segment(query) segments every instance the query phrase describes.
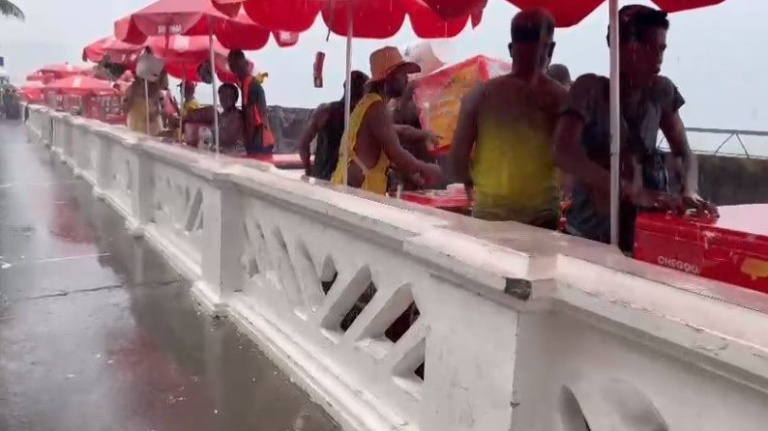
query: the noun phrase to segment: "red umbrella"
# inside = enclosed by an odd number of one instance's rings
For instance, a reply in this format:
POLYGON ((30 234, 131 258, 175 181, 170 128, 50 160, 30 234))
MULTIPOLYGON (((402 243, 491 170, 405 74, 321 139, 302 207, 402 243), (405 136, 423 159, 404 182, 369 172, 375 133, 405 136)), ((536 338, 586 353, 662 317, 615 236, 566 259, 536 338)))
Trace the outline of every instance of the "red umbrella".
POLYGON ((30 103, 38 103, 42 102, 43 98, 43 90, 45 86, 41 81, 29 81, 24 84, 20 87, 19 92, 23 99, 30 103))
POLYGON ((113 36, 109 36, 98 40, 90 44, 83 49, 82 57, 83 61, 90 61, 95 63, 99 63, 103 59, 105 55, 109 57, 112 62, 119 64, 125 64, 130 63, 132 59, 142 51, 143 46, 129 43, 118 40, 113 36))
MULTIPOLYGON (((238 13, 239 5, 231 5, 227 7, 229 14, 223 13, 212 5, 211 0, 159 0, 144 8, 115 22, 114 31, 117 39, 134 44, 143 44, 148 36, 158 36, 185 35, 190 36, 215 35, 223 45, 231 49, 254 50, 263 48, 267 43, 272 32, 251 20, 243 13, 238 13)), ((275 38, 279 46, 290 46, 297 43, 276 31, 275 38)))
MULTIPOLYGON (((200 82, 197 71, 200 65, 209 60, 210 50, 209 38, 205 36, 171 36, 167 37, 155 37, 149 38, 147 44, 151 49, 154 55, 166 62, 166 71, 175 78, 189 81, 200 82)), ((223 81, 233 83, 238 81, 229 69, 226 61, 229 50, 214 39, 213 49, 217 76, 223 81)))
MULTIPOLYGON (((602 4, 605 0, 506 0, 511 4, 521 9, 532 8, 544 8, 551 12, 560 28, 576 25, 602 4)), ((471 8, 481 6, 488 0, 422 0, 435 12, 439 15, 448 18, 459 11, 473 9, 471 8)), ((715 5, 723 2, 725 0, 651 0, 660 8, 668 12, 675 12, 715 5)))
MULTIPOLYGON (((197 72, 202 62, 196 64, 182 63, 170 63, 166 64, 166 70, 169 75, 180 80, 192 82, 202 82, 197 72)), ((238 79, 230 70, 227 63, 227 59, 226 55, 216 55, 215 62, 215 68, 217 76, 220 81, 234 84, 238 84, 238 79)), ((251 73, 255 73, 255 67, 253 63, 249 61, 249 66, 251 73)))
POLYGON ((445 19, 451 19, 469 14, 477 13, 483 9, 487 4, 487 0, 422 0, 423 2, 441 17, 445 19))
POLYGON ((88 70, 79 66, 74 66, 67 63, 59 64, 50 65, 40 68, 30 76, 42 75, 44 77, 50 77, 54 79, 58 79, 71 76, 84 74, 88 70))
POLYGON ((223 46, 232 49, 240 49, 245 51, 258 50, 266 46, 270 38, 270 33, 279 47, 288 47, 296 45, 299 39, 298 32, 278 31, 269 31, 262 26, 254 22, 245 12, 241 11, 233 18, 226 22, 226 27, 220 30, 216 33, 216 37, 223 46))
POLYGON ((111 82, 88 76, 78 75, 80 76, 72 76, 54 81, 46 85, 45 88, 54 90, 73 95, 85 95, 94 93, 101 94, 105 94, 112 93, 116 91, 111 82))
POLYGON ((43 81, 47 78, 44 74, 39 71, 36 71, 32 73, 28 75, 27 74, 26 80, 29 81, 43 81))
POLYGON ((230 15, 226 15, 212 6, 208 0, 159 0, 115 22, 115 36, 120 40, 131 43, 139 44, 143 43, 147 36, 185 35, 208 35, 216 32, 215 30, 225 25, 236 12, 230 15))
MULTIPOLYGON (((349 28, 347 21, 348 16, 352 17, 352 36, 362 38, 387 38, 395 35, 401 28, 407 15, 417 36, 424 38, 434 38, 453 37, 465 29, 471 13, 453 16, 447 21, 436 14, 421 0, 213 0, 218 7, 230 10, 231 6, 242 3, 244 10, 254 21, 271 29, 298 32, 303 32, 310 28, 320 14, 330 30, 338 35, 347 36, 349 28)), ((474 26, 480 23, 481 11, 479 7, 471 18, 474 26)))

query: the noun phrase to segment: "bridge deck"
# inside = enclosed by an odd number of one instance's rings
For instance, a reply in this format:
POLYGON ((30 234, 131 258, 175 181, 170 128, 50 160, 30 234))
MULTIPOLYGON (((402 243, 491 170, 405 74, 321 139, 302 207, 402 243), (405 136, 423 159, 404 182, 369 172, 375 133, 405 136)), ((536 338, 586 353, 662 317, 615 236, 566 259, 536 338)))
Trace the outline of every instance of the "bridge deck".
POLYGON ((241 334, 226 320, 215 321, 198 311, 188 293, 188 283, 179 277, 152 248, 128 235, 121 219, 110 207, 92 198, 87 184, 72 177, 68 168, 54 161, 42 146, 27 144, 23 125, 0 124, 0 431, 45 430, 69 431, 110 430, 206 431, 211 430, 306 430, 321 431, 338 429, 329 417, 266 359, 249 338, 241 334))

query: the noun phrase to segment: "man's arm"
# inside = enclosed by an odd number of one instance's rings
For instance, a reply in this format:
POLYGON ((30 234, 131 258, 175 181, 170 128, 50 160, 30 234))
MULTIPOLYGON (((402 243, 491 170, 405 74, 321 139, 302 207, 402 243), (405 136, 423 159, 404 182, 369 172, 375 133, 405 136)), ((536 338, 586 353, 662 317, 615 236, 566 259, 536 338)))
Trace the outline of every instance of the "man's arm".
POLYGON ((661 94, 661 109, 660 128, 668 142, 671 154, 681 162, 682 173, 681 171, 682 190, 684 195, 696 195, 698 191, 698 174, 695 155, 691 151, 682 119, 678 112, 685 103, 684 99, 677 88, 671 80, 665 77, 659 77, 657 83, 658 89, 657 94, 661 94))
POLYGON ((310 160, 310 149, 311 143, 315 138, 326 122, 329 114, 329 106, 325 104, 320 104, 315 110, 312 115, 309 123, 303 132, 299 141, 299 152, 306 174, 309 175, 311 165, 310 160))
POLYGON ((472 180, 470 174, 470 166, 471 156, 477 137, 477 118, 480 104, 482 100, 485 89, 481 83, 463 97, 451 145, 450 160, 451 170, 455 180, 464 184, 469 188, 472 188, 472 180))
POLYGON ((698 172, 696 159, 690 148, 685 130, 684 124, 678 112, 663 112, 661 118, 660 127, 665 137, 669 144, 670 152, 675 158, 679 158, 682 163, 682 172, 681 179, 683 188, 682 190, 684 195, 693 194, 698 194, 698 172))
POLYGON ((674 87, 674 98, 672 104, 663 110, 660 122, 660 127, 669 144, 671 154, 681 162, 676 166, 682 170, 681 175, 683 204, 687 207, 712 216, 718 216, 717 207, 701 198, 698 193, 698 167, 696 157, 693 153, 688 142, 684 124, 678 110, 683 103, 682 98, 674 87))
POLYGON ((395 130, 400 140, 417 141, 424 138, 425 136, 422 131, 416 128, 409 125, 399 124, 394 124, 395 130))
POLYGON ((266 113, 262 107, 264 96, 263 88, 259 83, 252 79, 249 87, 242 90, 248 92, 248 101, 247 105, 243 107, 244 121, 244 137, 247 142, 254 142, 256 137, 256 131, 258 126, 255 122, 255 116, 254 114, 257 110, 261 119, 264 124, 267 120, 266 113))
POLYGON ((558 167, 578 180, 608 194, 610 190, 610 172, 589 158, 582 144, 581 139, 586 123, 591 120, 595 107, 596 100, 604 91, 604 81, 596 75, 588 74, 578 78, 570 88, 564 112, 559 121, 555 132, 553 146, 553 156, 554 162, 558 167))
POLYGON ((373 136, 381 145, 389 160, 402 172, 407 174, 418 173, 422 173, 425 169, 425 164, 417 159, 407 151, 400 145, 395 127, 389 111, 384 103, 376 103, 371 106, 366 114, 367 126, 366 126, 373 136))
POLYGON ((250 88, 249 102, 253 104, 259 113, 263 123, 267 125, 268 119, 267 105, 265 93, 262 85, 254 79, 251 81, 250 88))
POLYGON ((589 159, 581 142, 581 137, 585 124, 583 118, 573 113, 566 113, 560 118, 555 132, 553 158, 556 166, 580 181, 602 191, 609 192, 610 182, 610 172, 589 159))

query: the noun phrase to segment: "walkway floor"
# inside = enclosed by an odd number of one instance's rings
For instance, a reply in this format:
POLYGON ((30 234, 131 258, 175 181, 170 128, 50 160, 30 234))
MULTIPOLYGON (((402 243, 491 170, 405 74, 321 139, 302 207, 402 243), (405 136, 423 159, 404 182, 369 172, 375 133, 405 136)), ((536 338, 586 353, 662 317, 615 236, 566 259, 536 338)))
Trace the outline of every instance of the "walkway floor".
POLYGON ((225 320, 215 320, 200 312, 188 293, 190 287, 148 245, 127 235, 122 219, 105 204, 92 199, 87 183, 74 179, 68 168, 54 161, 44 148, 27 143, 23 126, 0 122, 0 431, 235 431, 338 430, 337 425, 269 362, 252 341, 225 320))

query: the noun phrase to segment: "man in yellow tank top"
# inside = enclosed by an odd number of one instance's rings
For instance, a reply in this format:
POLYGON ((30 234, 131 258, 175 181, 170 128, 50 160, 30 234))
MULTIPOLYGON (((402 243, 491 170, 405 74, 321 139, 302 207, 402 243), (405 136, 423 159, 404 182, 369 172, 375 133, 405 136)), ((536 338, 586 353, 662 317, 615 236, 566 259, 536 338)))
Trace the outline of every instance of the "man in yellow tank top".
POLYGON ((417 72, 421 69, 414 63, 405 61, 396 47, 383 47, 370 55, 371 78, 367 84, 367 93, 357 104, 350 116, 349 130, 344 133, 341 140, 339 161, 331 179, 331 183, 344 184, 344 167, 346 163, 348 171, 347 185, 379 194, 385 194, 387 189, 387 170, 391 165, 404 174, 419 176, 424 184, 433 184, 441 180, 441 169, 436 165, 423 162, 418 160, 401 146, 391 112, 387 107, 388 100, 402 96, 408 81, 408 74, 417 72), (344 146, 348 147, 347 159, 344 158, 344 146))
POLYGON ((466 184, 473 203, 473 216, 495 221, 515 221, 549 229, 556 229, 559 217, 559 179, 552 157, 552 141, 557 121, 567 96, 567 89, 546 75, 554 48, 554 20, 545 10, 522 10, 512 19, 510 53, 513 59, 512 72, 479 85, 464 97, 452 145, 451 160, 455 175, 466 184))

